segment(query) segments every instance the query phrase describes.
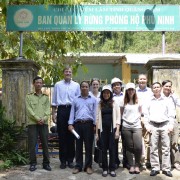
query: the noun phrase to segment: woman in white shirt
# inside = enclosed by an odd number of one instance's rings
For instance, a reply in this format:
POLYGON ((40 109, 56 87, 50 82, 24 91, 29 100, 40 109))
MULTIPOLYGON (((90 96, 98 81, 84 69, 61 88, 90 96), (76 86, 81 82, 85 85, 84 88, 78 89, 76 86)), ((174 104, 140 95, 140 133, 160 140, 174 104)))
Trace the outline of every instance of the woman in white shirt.
POLYGON ((99 90, 100 86, 100 80, 97 78, 93 78, 91 81, 90 86, 91 84, 91 92, 90 90, 89 95, 93 96, 97 99, 97 103, 99 103, 100 99, 100 94, 99 90))
POLYGON ((142 108, 141 106, 138 102, 138 100, 135 88, 135 84, 133 83, 127 83, 126 85, 126 89, 124 99, 124 104, 121 108, 122 120, 122 134, 124 138, 126 147, 126 152, 128 163, 130 166, 129 174, 139 174, 140 172, 139 168, 140 164, 141 157, 142 151, 142 136, 141 117, 142 108), (135 163, 134 165, 133 159, 133 155, 135 159, 135 163))

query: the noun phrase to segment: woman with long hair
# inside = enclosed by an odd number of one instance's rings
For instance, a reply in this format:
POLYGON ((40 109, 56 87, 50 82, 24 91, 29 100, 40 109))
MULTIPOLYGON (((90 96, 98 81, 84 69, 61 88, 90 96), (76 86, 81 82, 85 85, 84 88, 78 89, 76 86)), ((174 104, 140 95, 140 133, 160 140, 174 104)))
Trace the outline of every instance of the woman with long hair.
POLYGON ((100 100, 100 94, 99 90, 100 86, 100 80, 97 78, 92 78, 91 83, 90 81, 91 89, 89 92, 89 94, 94 96, 97 100, 98 103, 100 100))
POLYGON ((108 175, 108 170, 112 177, 116 177, 115 168, 115 139, 119 138, 120 115, 120 110, 118 104, 117 105, 113 99, 113 95, 111 87, 112 86, 106 85, 102 88, 102 91, 100 97, 100 102, 99 102, 97 119, 96 128, 96 139, 99 139, 101 145, 102 151, 102 167, 103 171, 102 176, 105 177, 108 175), (109 150, 109 162, 108 164, 107 150, 109 150))
POLYGON ((130 166, 129 173, 132 174, 139 174, 140 172, 139 168, 140 164, 141 157, 142 151, 142 136, 141 117, 141 106, 138 102, 138 100, 135 88, 135 84, 133 83, 127 83, 126 86, 125 94, 124 99, 124 103, 121 108, 122 118, 123 123, 122 124, 122 134, 124 138, 126 147, 126 152, 128 163, 130 166), (134 156, 135 162, 134 164, 133 158, 134 156))

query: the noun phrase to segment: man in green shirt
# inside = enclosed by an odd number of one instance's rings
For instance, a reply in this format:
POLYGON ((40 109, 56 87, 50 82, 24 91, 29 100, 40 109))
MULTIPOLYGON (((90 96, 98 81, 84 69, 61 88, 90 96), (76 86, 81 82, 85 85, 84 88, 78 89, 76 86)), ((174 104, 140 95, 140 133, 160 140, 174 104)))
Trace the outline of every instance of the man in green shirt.
POLYGON ((43 152, 43 169, 50 171, 51 171, 51 168, 49 164, 50 163, 49 159, 48 144, 48 119, 50 115, 50 104, 48 96, 46 94, 42 93, 43 80, 41 77, 37 77, 33 79, 33 84, 35 91, 36 92, 29 93, 26 97, 26 105, 28 121, 28 142, 29 150, 30 162, 30 166, 29 170, 31 171, 35 171, 37 162, 36 159, 36 152, 35 150, 37 142, 38 137, 39 135, 42 144, 43 152))

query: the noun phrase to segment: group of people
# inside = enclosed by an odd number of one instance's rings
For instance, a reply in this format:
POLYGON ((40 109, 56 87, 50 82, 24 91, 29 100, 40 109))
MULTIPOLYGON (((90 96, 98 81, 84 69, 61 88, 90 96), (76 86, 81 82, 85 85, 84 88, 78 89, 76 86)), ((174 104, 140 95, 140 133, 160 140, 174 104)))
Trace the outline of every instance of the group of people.
MULTIPOLYGON (((98 141, 102 150, 102 176, 105 177, 109 174, 113 177, 117 176, 115 171, 119 166, 120 162, 118 148, 119 138, 121 137, 122 141, 123 161, 122 159, 123 167, 129 169, 130 174, 140 174, 140 166, 151 168, 150 176, 155 176, 160 173, 160 166, 162 163, 162 173, 172 178, 171 169, 171 164, 178 170, 180 170, 180 156, 177 147, 177 143, 179 134, 176 116, 176 106, 180 106, 180 100, 172 90, 172 81, 166 80, 161 83, 157 82, 153 83, 151 88, 147 87, 147 76, 141 73, 138 78, 138 86, 136 87, 134 83, 127 83, 123 91, 122 86, 123 82, 116 77, 111 80, 111 84, 103 86, 101 92, 99 92, 100 82, 97 78, 93 78, 90 84, 83 80, 80 85, 72 80, 72 69, 68 66, 63 71, 64 75, 64 79, 55 84, 52 99, 52 119, 57 125, 57 130, 59 138, 59 150, 60 168, 65 169, 66 167, 73 168, 73 174, 77 174, 83 170, 89 174, 93 173, 92 165, 93 159, 93 145, 94 141, 98 141), (85 161, 83 161, 83 143, 85 150, 85 161), (73 132, 76 132, 80 138, 75 138, 73 132)), ((30 171, 36 171, 36 159, 35 148, 37 141, 37 137, 39 133, 42 142, 43 154, 43 168, 49 171, 51 170, 48 152, 48 128, 47 121, 50 114, 49 106, 50 106, 48 96, 42 93, 41 89, 43 84, 42 78, 36 77, 33 81, 35 92, 28 94, 26 98, 27 115, 29 119, 28 130, 28 134, 30 158, 30 171)))

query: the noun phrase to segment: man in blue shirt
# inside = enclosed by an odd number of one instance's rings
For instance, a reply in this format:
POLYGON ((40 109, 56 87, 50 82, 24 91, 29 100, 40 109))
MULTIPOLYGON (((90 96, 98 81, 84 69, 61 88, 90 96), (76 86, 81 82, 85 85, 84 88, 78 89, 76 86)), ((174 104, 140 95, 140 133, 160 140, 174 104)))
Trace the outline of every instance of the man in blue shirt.
POLYGON ((53 122, 58 124, 57 125, 57 130, 59 138, 59 158, 61 163, 60 168, 65 170, 66 166, 66 162, 67 163, 69 168, 73 168, 73 162, 75 155, 75 140, 73 134, 68 131, 68 122, 72 103, 75 97, 80 95, 80 88, 79 84, 73 81, 72 80, 72 71, 71 67, 67 66, 63 71, 64 75, 64 79, 56 83, 54 89, 52 100, 52 114, 53 122), (56 118, 56 110, 57 112, 57 121, 56 118))
POLYGON ((91 174, 93 173, 92 168, 92 150, 94 137, 96 116, 97 103, 95 97, 89 95, 89 85, 87 82, 83 81, 80 85, 81 91, 81 95, 75 98, 72 104, 69 121, 68 122, 69 126, 68 129, 72 132, 73 129, 79 134, 80 138, 76 140, 76 163, 74 171, 73 169, 73 174, 76 174, 82 171, 83 165, 83 141, 85 145, 85 162, 84 171, 88 172, 87 173, 87 174, 91 174))

